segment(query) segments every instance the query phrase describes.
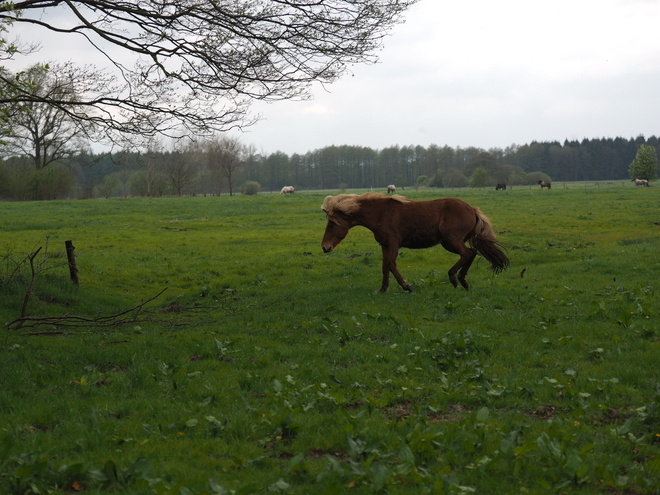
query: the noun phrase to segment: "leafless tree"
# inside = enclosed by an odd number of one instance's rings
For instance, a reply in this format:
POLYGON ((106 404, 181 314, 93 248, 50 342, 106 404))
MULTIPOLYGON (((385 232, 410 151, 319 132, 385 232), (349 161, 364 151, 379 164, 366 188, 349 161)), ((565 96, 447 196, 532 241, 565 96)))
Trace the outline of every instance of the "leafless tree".
MULTIPOLYGON (((82 127, 78 121, 71 118, 70 113, 76 111, 75 102, 77 98, 75 78, 66 66, 56 65, 53 70, 43 64, 37 64, 19 75, 11 75, 15 84, 34 97, 31 101, 23 101, 7 105, 7 112, 11 126, 5 128, 0 146, 0 154, 7 156, 19 155, 29 157, 34 164, 36 170, 40 170, 61 159, 81 152, 87 146, 85 138, 90 135, 90 126, 82 127), (71 101, 68 112, 61 108, 44 102, 45 98, 71 101)), ((0 94, 4 85, 0 79, 0 94)))
POLYGON ((96 193, 106 199, 110 198, 118 189, 121 184, 120 174, 116 173, 106 175, 100 183, 96 185, 94 189, 96 193))
POLYGON ((172 151, 163 155, 165 173, 167 176, 174 192, 177 196, 181 196, 185 188, 194 182, 198 172, 198 160, 197 155, 199 154, 195 143, 188 143, 185 149, 172 151))
POLYGON ((221 185, 225 180, 228 186, 230 196, 233 196, 234 190, 236 186, 235 181, 238 170, 243 165, 243 161, 246 150, 246 146, 241 143, 239 139, 233 137, 223 136, 215 136, 214 138, 207 140, 205 147, 209 170, 212 172, 212 176, 216 176, 219 180, 221 185))
POLYGON ((158 150, 151 148, 143 155, 142 160, 144 167, 144 171, 143 180, 146 187, 146 196, 151 197, 157 197, 162 196, 165 192, 165 190, 167 179, 163 172, 162 149, 158 150))
POLYGON ((99 51, 115 74, 97 71, 92 80, 104 79, 108 84, 102 87, 92 85, 74 102, 67 98, 44 95, 38 97, 15 86, 5 72, 0 71, 0 78, 11 91, 0 91, 0 104, 38 100, 69 112, 73 103, 82 111, 72 112, 78 119, 88 121, 103 128, 105 137, 114 138, 119 134, 150 138, 158 134, 200 136, 252 124, 256 119, 248 113, 253 100, 277 100, 309 97, 312 82, 332 83, 353 64, 375 62, 383 39, 400 20, 406 9, 418 0, 178 0, 124 0, 120 2, 105 0, 24 0, 0 3, 0 59, 13 56, 18 49, 5 39, 15 24, 27 24, 35 34, 41 29, 64 36, 76 36, 99 51))

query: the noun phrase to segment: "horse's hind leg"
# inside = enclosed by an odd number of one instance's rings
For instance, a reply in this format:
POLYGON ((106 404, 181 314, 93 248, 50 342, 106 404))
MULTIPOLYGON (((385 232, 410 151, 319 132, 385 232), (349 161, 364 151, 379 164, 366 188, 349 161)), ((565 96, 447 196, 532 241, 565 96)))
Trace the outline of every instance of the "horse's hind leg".
POLYGON ((467 273, 473 262, 477 254, 475 250, 467 247, 464 243, 460 243, 456 242, 452 243, 447 242, 442 244, 447 251, 460 255, 460 258, 457 263, 452 266, 448 272, 448 274, 450 281, 455 288, 457 287, 459 282, 466 290, 469 289, 469 284, 466 278, 467 273))
MULTIPOLYGON (((477 254, 475 250, 468 248, 468 250, 471 254, 468 257, 466 261, 464 261, 462 266, 458 274, 458 279, 461 284, 466 290, 469 289, 469 284, 466 279, 466 275, 474 260, 477 254)), ((463 256, 461 259, 464 260, 463 256)))

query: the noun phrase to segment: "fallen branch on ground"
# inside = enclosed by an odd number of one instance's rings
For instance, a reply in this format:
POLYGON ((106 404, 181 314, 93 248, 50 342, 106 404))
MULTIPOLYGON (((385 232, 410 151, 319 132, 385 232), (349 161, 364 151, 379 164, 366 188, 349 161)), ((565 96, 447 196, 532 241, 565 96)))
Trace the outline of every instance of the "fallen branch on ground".
POLYGON ((34 327, 44 325, 50 325, 60 327, 106 327, 117 326, 136 322, 141 310, 145 305, 154 300, 164 293, 167 287, 149 299, 134 307, 115 314, 91 318, 79 316, 69 315, 45 317, 21 317, 5 324, 8 330, 14 329, 34 327))

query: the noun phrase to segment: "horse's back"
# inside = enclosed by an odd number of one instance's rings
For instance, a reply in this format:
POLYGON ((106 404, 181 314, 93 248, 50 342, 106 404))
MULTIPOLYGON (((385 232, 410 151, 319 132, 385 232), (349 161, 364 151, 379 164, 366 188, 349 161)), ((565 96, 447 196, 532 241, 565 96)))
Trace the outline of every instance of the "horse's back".
POLYGON ((405 204, 393 205, 394 215, 391 219, 392 225, 396 225, 401 239, 401 246, 416 249, 430 247, 441 243, 451 237, 464 238, 469 232, 473 230, 477 222, 475 209, 466 202, 457 198, 443 198, 434 200, 418 201, 412 201, 405 204))
POLYGON ((440 219, 445 219, 454 218, 463 219, 474 218, 474 208, 462 199, 456 198, 441 198, 437 199, 420 201, 412 201, 402 204, 398 208, 404 216, 404 221, 424 224, 429 223, 436 223, 440 219))

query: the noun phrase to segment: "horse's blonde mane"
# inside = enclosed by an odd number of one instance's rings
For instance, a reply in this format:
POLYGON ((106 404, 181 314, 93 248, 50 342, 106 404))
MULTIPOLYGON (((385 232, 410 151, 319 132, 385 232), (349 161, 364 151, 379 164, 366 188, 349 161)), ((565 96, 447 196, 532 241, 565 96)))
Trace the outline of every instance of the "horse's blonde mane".
POLYGON ((349 216, 359 210, 362 201, 374 199, 381 199, 385 198, 400 202, 405 204, 410 202, 408 199, 400 195, 393 195, 389 196, 379 193, 366 193, 361 195, 353 194, 344 194, 336 196, 327 196, 323 202, 322 209, 331 217, 336 210, 349 216))

